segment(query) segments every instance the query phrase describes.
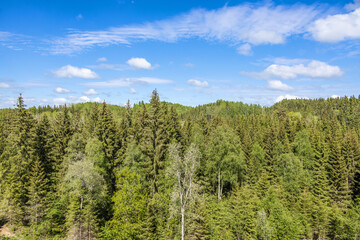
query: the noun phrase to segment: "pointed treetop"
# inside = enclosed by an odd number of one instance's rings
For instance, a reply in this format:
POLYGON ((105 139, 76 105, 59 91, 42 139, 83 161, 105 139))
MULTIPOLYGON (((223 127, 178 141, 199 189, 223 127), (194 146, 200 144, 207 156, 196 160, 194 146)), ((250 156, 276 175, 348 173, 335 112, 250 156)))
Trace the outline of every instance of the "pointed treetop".
POLYGON ((152 92, 152 96, 150 102, 152 104, 154 104, 160 101, 159 99, 159 95, 156 89, 152 92))
POLYGON ((22 94, 21 92, 18 98, 17 103, 16 105, 18 109, 23 109, 27 106, 24 104, 23 96, 22 98, 22 94))

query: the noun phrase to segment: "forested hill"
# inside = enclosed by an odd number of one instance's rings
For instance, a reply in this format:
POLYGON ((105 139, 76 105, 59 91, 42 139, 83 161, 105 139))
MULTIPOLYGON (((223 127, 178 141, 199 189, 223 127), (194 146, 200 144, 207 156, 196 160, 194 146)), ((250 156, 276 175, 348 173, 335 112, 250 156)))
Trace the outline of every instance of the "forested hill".
POLYGON ((223 101, 195 107, 189 107, 160 101, 158 94, 155 90, 148 104, 140 103, 123 107, 101 103, 85 103, 59 107, 43 107, 26 109, 21 95, 18 100, 17 109, 0 109, 0 225, 10 229, 13 239, 360 239, 360 98, 348 98, 307 100, 303 99, 285 100, 270 107, 223 101))

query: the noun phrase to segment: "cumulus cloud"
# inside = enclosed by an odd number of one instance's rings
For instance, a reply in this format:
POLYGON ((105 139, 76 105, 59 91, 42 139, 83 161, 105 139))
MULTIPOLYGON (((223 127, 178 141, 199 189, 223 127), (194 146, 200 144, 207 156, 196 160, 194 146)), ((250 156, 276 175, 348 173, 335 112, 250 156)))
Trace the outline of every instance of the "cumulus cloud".
POLYGON ((70 93, 71 91, 70 90, 59 87, 57 87, 54 91, 54 92, 59 93, 70 93))
POLYGON ((287 94, 283 96, 283 95, 277 97, 275 101, 275 102, 279 102, 285 99, 309 99, 306 97, 301 97, 287 94))
POLYGON ((213 40, 235 44, 240 44, 249 43, 254 45, 263 44, 277 44, 284 43, 286 38, 294 34, 300 34, 306 32, 306 28, 322 11, 318 6, 314 5, 310 6, 297 4, 291 6, 285 5, 276 6, 271 4, 243 4, 235 6, 225 6, 216 10, 196 9, 164 20, 149 22, 141 24, 116 27, 98 31, 71 31, 67 36, 53 40, 52 52, 55 54, 68 54, 97 46, 103 46, 117 44, 130 44, 137 41, 155 40, 169 42, 174 42, 180 39, 197 38, 208 40, 213 40))
POLYGON ((120 78, 112 80, 107 81, 91 82, 85 83, 84 85, 92 87, 108 88, 119 87, 128 87, 134 85, 155 84, 169 84, 173 82, 170 80, 157 78, 147 77, 141 77, 139 78, 120 78))
POLYGON ((85 68, 80 68, 69 65, 66 65, 55 71, 53 71, 54 76, 60 78, 72 78, 74 77, 88 79, 93 79, 98 78, 98 75, 96 73, 89 69, 85 68))
POLYGON ((96 89, 89 89, 89 90, 82 93, 85 95, 97 95, 98 93, 94 90, 96 89))
POLYGON ((101 98, 99 97, 94 98, 90 98, 87 96, 82 96, 78 98, 75 98, 73 99, 75 103, 90 102, 102 102, 101 98))
POLYGON ((93 98, 92 101, 95 102, 102 102, 101 98, 99 97, 95 97, 97 98, 93 98))
POLYGON ((299 76, 304 76, 316 78, 326 78, 337 77, 342 76, 343 72, 341 70, 338 66, 333 66, 321 61, 312 60, 311 62, 306 65, 302 64, 292 65, 281 65, 273 64, 268 67, 264 70, 263 75, 270 76, 279 77, 283 79, 293 79, 299 76))
POLYGON ((340 96, 338 95, 332 95, 331 98, 337 99, 335 98, 340 98, 340 96))
POLYGON ((9 84, 0 82, 0 88, 10 88, 10 85, 9 84))
POLYGON ((152 67, 150 63, 144 58, 132 58, 127 61, 127 63, 128 65, 136 69, 143 69, 150 70, 152 67))
POLYGON ((188 84, 198 87, 202 88, 206 88, 210 86, 209 85, 207 81, 204 81, 202 82, 198 80, 192 79, 191 79, 187 81, 188 84))
POLYGON ((272 80, 268 82, 268 88, 274 90, 285 91, 289 91, 293 90, 293 88, 286 84, 285 84, 278 80, 272 80))
POLYGON ((97 62, 106 62, 107 60, 107 58, 105 57, 101 57, 97 59, 97 62))
POLYGON ((90 102, 91 101, 89 97, 85 96, 81 96, 79 99, 80 102, 90 102))
POLYGON ((324 18, 319 19, 314 22, 309 28, 309 30, 315 40, 323 42, 337 42, 349 39, 360 39, 360 8, 359 8, 347 14, 342 14, 330 15, 324 18))
POLYGON ((252 54, 251 47, 251 45, 247 43, 246 43, 242 45, 237 48, 237 50, 239 54, 248 56, 252 54))
POLYGON ((130 88, 130 93, 132 94, 136 94, 137 92, 134 88, 130 88))

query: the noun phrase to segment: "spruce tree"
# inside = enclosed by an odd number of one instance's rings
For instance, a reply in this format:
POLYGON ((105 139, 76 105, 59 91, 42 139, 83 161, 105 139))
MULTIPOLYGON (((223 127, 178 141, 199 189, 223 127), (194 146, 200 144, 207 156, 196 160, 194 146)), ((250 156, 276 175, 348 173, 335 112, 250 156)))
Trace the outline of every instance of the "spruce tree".
POLYGON ((145 130, 140 146, 143 153, 146 157, 144 166, 145 170, 146 179, 149 181, 150 185, 151 192, 155 193, 159 191, 158 190, 159 179, 163 173, 164 166, 165 162, 165 158, 167 147, 166 143, 168 143, 166 129, 164 125, 165 117, 161 105, 158 94, 156 90, 154 90, 150 101, 150 105, 149 116, 146 123, 145 130))
POLYGON ((34 238, 36 234, 36 228, 38 224, 42 221, 45 214, 47 210, 48 204, 48 180, 46 177, 45 171, 38 156, 31 165, 31 169, 29 179, 28 194, 28 198, 26 210, 27 217, 30 224, 32 237, 34 238))
POLYGON ((17 102, 16 115, 16 119, 13 125, 12 134, 7 138, 6 149, 2 155, 2 159, 9 162, 4 166, 5 170, 2 177, 4 182, 2 187, 6 188, 3 199, 3 204, 9 206, 4 208, 11 225, 12 223, 26 224, 25 213, 25 207, 28 200, 28 191, 30 171, 31 162, 35 159, 35 150, 34 141, 35 137, 34 128, 35 123, 33 117, 26 110, 22 95, 20 94, 17 102))

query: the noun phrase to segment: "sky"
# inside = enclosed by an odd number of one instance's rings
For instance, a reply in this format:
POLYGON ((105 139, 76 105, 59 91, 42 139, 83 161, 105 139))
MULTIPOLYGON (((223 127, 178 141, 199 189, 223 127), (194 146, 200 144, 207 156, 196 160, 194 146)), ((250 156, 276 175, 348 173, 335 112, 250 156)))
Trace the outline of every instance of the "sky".
POLYGON ((129 100, 133 103, 148 102, 153 90, 158 90, 161 100, 192 106, 214 102, 218 99, 270 106, 283 99, 306 98, 333 98, 360 94, 360 0, 350 1, 260 1, 216 0, 151 1, 143 0, 54 0, 50 1, 36 0, 1 0, 0 5, 0 108, 14 107, 17 98, 21 92, 27 106, 58 105, 92 101, 123 105, 129 100))

